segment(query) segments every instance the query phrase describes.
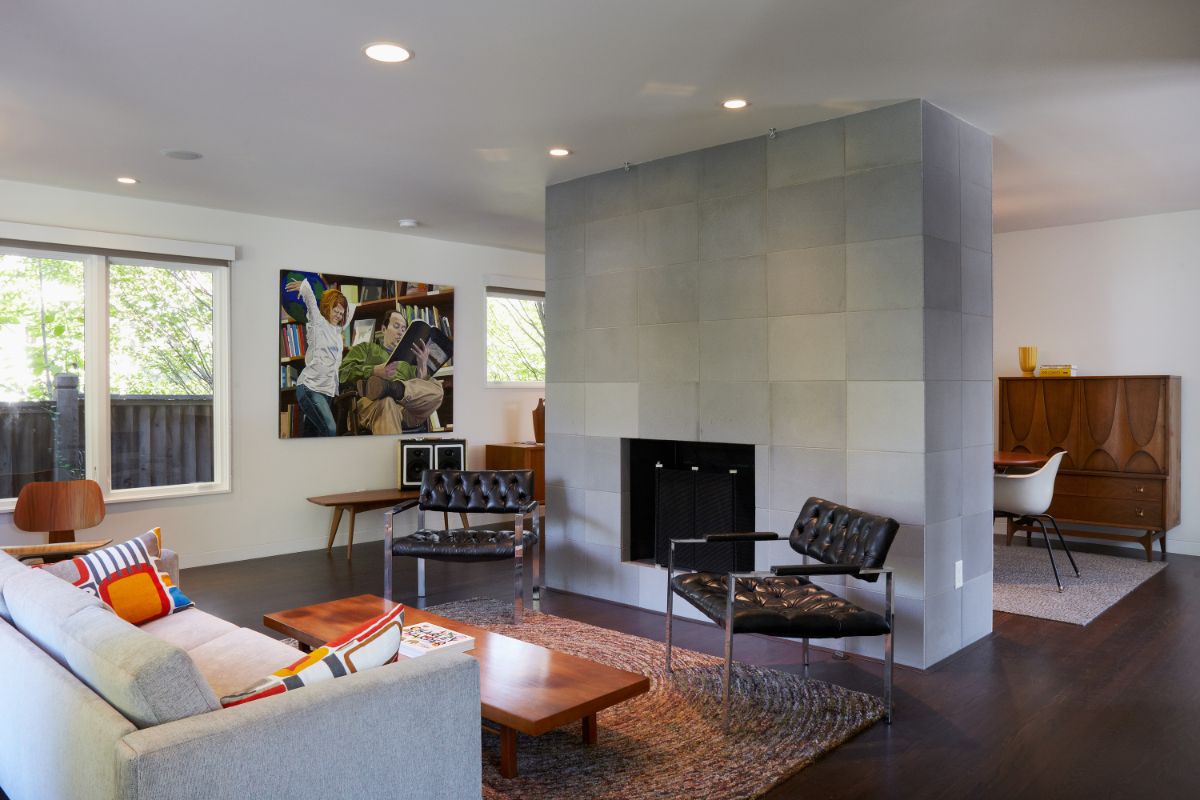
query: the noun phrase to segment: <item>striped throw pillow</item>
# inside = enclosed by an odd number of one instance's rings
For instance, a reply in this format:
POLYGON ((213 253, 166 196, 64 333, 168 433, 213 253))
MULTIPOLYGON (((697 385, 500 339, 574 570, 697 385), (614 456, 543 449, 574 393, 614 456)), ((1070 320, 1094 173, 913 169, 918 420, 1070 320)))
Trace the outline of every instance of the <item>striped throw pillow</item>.
POLYGON ((220 702, 223 707, 231 707, 386 664, 396 660, 402 633, 404 605, 399 604, 389 611, 306 655, 291 665, 276 672, 244 691, 223 697, 220 702))
POLYGON ((195 605, 172 582, 168 574, 159 570, 159 555, 161 551, 161 530, 157 527, 137 537, 66 561, 43 565, 44 570, 98 597, 107 604, 123 619, 137 625, 186 609, 195 605))

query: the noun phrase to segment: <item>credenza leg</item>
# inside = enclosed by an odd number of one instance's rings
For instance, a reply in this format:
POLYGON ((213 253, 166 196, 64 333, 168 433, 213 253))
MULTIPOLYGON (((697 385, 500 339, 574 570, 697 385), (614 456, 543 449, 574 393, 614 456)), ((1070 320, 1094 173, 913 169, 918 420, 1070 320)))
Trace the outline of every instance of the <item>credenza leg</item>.
POLYGON ((1167 555, 1166 542, 1166 531, 1163 531, 1159 537, 1159 543, 1161 554, 1164 561, 1167 555))
POLYGON ((355 519, 357 514, 357 510, 351 507, 350 512, 348 528, 347 561, 352 560, 352 550, 355 526, 355 519))
POLYGON ((1153 531, 1147 531, 1140 541, 1144 548, 1146 553, 1146 561, 1151 562, 1153 558, 1153 531))
POLYGON ((500 741, 500 756, 499 771, 502 777, 511 779, 517 777, 517 730, 503 725, 499 727, 500 741))
POLYGON ((582 737, 585 744, 591 745, 597 743, 598 733, 597 719, 595 714, 586 715, 582 720, 582 737))

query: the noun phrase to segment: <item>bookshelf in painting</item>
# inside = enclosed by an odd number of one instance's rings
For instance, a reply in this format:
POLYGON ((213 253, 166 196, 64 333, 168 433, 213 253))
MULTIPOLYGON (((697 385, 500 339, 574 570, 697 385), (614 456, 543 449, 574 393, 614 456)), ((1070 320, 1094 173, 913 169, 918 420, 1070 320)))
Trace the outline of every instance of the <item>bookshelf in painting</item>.
MULTIPOLYGON (((343 356, 362 336, 381 344, 383 324, 388 312, 394 309, 400 310, 408 321, 422 319, 454 339, 454 287, 435 284, 366 278, 322 272, 319 276, 325 287, 339 289, 355 307, 353 317, 344 329, 343 356), (370 322, 369 331, 363 326, 370 322)), ((292 318, 280 307, 280 337, 279 406, 281 438, 300 438, 304 433, 295 394, 295 382, 304 366, 306 345, 304 325, 292 318)), ((444 399, 436 414, 429 419, 429 432, 453 431, 453 358, 432 376, 443 385, 444 399)), ((339 424, 339 436, 343 433, 339 424)))

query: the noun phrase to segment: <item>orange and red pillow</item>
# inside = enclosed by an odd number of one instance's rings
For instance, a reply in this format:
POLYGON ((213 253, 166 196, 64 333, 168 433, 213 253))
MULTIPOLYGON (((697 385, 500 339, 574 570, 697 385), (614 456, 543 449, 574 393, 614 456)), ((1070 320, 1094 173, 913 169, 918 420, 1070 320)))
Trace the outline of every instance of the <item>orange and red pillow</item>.
POLYGON ((389 611, 306 655, 291 665, 276 672, 244 691, 221 698, 222 707, 231 707, 386 664, 396 660, 402 633, 404 606, 399 604, 389 611))
POLYGON ((70 560, 43 565, 44 570, 98 597, 107 604, 123 619, 137 625, 186 609, 195 605, 172 582, 168 574, 159 570, 159 556, 161 552, 161 531, 156 528, 128 541, 93 551, 70 560))

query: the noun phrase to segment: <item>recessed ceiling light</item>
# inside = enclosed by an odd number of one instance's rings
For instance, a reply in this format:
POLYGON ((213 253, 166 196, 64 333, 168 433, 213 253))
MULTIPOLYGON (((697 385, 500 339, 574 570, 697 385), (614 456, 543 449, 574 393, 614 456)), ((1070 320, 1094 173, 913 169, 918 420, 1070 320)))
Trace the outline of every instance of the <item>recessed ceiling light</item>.
POLYGON ((376 42, 365 46, 364 51, 365 55, 374 60, 387 63, 399 63, 409 60, 412 56, 411 51, 394 43, 384 42, 376 42))
POLYGON ((548 151, 550 156, 559 158, 568 156, 572 153, 568 148, 556 147, 548 151))
POLYGON ((414 228, 419 226, 420 224, 419 220, 410 218, 403 218, 398 220, 398 225, 403 228, 414 228))
POLYGON ((132 177, 122 176, 117 178, 117 181, 120 183, 130 185, 138 183, 138 180, 132 177))
POLYGON ((728 110, 740 110, 749 106, 751 104, 746 99, 740 98, 730 98, 721 103, 722 107, 728 110))
POLYGON ((162 155, 168 158, 187 161, 198 160, 204 157, 200 153, 188 150, 170 149, 160 151, 162 155))

